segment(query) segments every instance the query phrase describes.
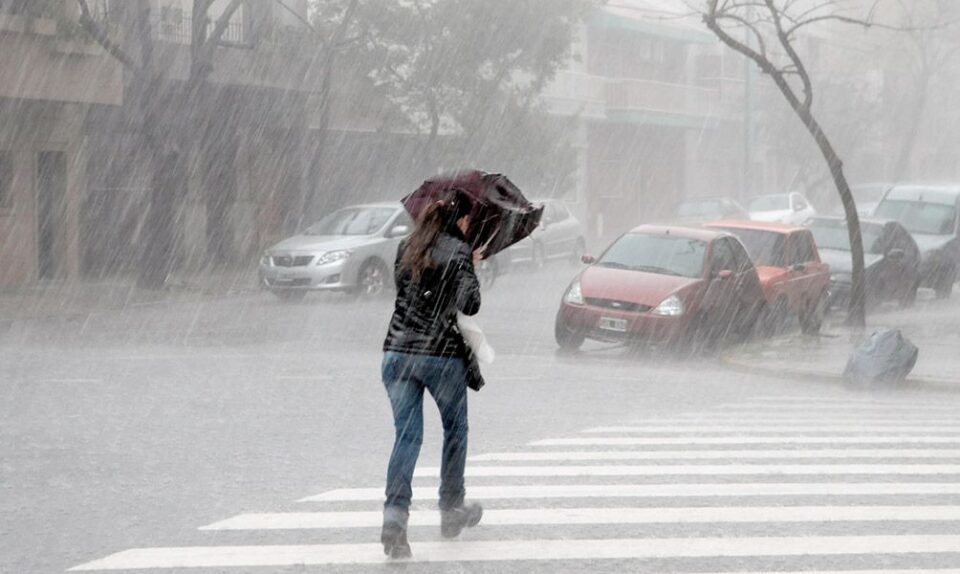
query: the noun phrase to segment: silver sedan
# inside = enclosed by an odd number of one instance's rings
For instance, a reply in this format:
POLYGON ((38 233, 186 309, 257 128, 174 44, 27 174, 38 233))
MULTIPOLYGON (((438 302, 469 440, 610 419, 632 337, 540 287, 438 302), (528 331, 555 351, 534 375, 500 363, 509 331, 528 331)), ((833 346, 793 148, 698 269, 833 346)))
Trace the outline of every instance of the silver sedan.
POLYGON ((299 234, 284 240, 266 250, 261 257, 259 264, 259 275, 262 286, 284 299, 300 299, 309 291, 343 291, 366 297, 377 297, 392 285, 392 268, 400 241, 412 231, 414 225, 399 201, 352 206, 333 212, 299 234))

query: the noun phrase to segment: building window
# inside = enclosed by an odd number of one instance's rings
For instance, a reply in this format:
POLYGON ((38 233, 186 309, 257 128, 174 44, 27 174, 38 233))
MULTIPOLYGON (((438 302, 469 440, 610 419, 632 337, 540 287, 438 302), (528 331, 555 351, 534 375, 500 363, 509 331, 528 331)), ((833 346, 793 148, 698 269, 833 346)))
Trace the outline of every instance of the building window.
POLYGON ((12 207, 13 201, 13 156, 12 152, 0 150, 0 209, 8 209, 12 207))

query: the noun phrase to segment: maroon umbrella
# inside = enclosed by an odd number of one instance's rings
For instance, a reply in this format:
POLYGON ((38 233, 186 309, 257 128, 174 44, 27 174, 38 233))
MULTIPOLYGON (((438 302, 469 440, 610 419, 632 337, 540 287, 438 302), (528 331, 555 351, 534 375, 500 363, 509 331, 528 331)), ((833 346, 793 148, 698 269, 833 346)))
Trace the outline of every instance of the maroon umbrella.
POLYGON ((466 236, 473 249, 484 247, 484 259, 529 236, 539 224, 543 211, 543 206, 537 207, 531 204, 508 178, 500 174, 489 174, 475 169, 448 175, 443 175, 427 180, 415 191, 403 199, 402 204, 416 221, 425 208, 439 199, 443 192, 459 187, 475 199, 475 205, 466 236))

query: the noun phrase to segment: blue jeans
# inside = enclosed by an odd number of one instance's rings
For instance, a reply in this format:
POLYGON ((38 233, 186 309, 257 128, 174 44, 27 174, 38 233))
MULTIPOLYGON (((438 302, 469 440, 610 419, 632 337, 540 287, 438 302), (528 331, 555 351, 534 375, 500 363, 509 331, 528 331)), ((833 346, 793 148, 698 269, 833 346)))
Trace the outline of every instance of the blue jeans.
POLYGON ((439 409, 444 431, 439 496, 439 509, 444 510, 462 506, 465 494, 464 477, 468 437, 466 370, 464 359, 424 355, 386 352, 382 364, 382 377, 392 408, 395 426, 395 441, 387 473, 386 496, 385 506, 407 511, 410 505, 412 494, 412 480, 423 437, 423 397, 425 389, 430 392, 439 409))

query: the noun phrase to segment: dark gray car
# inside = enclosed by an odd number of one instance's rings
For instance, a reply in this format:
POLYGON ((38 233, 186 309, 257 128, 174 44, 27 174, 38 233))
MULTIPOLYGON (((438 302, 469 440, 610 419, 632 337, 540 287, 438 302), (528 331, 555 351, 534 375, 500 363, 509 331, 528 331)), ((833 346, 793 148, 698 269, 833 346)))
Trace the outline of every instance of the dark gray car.
POLYGON ((951 294, 960 270, 960 186, 898 185, 887 192, 875 210, 875 217, 898 220, 912 234, 922 254, 921 273, 922 286, 933 288, 939 298, 948 298, 951 294))
MULTIPOLYGON (((920 251, 907 230, 899 222, 879 220, 861 220, 861 231, 863 239, 866 276, 866 296, 868 304, 877 304, 887 301, 897 301, 902 306, 911 306, 915 300, 919 283, 920 251)), ((852 259, 846 219, 838 217, 817 217, 809 221, 808 225, 814 236, 822 261, 830 266, 831 278, 828 294, 828 308, 847 306, 849 302, 851 285, 852 259)))

